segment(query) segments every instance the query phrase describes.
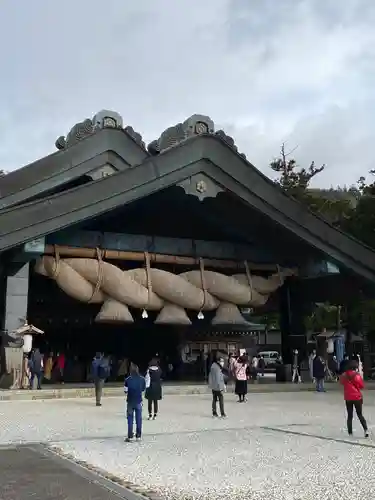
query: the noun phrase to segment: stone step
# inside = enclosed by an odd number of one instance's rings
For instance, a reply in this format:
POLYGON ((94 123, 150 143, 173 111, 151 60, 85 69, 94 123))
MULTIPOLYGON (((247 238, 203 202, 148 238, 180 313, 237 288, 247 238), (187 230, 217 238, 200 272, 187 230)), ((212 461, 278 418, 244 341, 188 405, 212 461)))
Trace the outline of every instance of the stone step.
MULTIPOLYGON (((62 386, 44 386, 41 391, 35 390, 0 390, 0 401, 41 400, 83 398, 91 398, 95 397, 95 391, 93 386, 89 384, 84 385, 80 384, 69 384, 62 386)), ((314 392, 314 386, 310 383, 292 384, 294 383, 265 383, 262 382, 248 385, 248 393, 297 392, 314 392)), ((163 395, 189 395, 210 394, 210 390, 206 384, 192 383, 166 383, 163 387, 163 395)), ((103 393, 104 397, 120 397, 124 395, 122 384, 110 384, 104 387, 103 393)), ((327 383, 326 386, 329 391, 338 391, 342 390, 341 386, 337 383, 327 383)), ((375 382, 371 381, 365 384, 368 390, 375 390, 375 382)), ((228 386, 228 392, 233 392, 233 386, 228 386)))

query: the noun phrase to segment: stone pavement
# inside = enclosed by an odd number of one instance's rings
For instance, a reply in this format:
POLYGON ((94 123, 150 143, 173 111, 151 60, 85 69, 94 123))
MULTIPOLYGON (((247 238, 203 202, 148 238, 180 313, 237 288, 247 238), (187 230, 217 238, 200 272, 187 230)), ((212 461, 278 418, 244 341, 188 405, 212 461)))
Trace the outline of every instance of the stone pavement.
MULTIPOLYGON (((96 408, 90 399, 73 400, 0 403, 0 444, 35 442, 48 443, 54 450, 113 477, 135 484, 161 498, 168 499, 219 499, 316 500, 372 500, 375 487, 375 441, 362 439, 362 431, 355 420, 355 438, 349 439, 344 429, 345 417, 342 395, 337 392, 323 394, 305 393, 250 394, 247 404, 237 404, 233 394, 226 394, 228 420, 213 419, 210 415, 210 399, 207 395, 185 396, 168 396, 161 402, 161 413, 155 422, 144 421, 144 440, 140 443, 124 443, 125 427, 123 398, 106 398, 102 408, 96 408)), ((365 392, 365 413, 370 425, 375 422, 375 392, 365 392)))
POLYGON ((53 454, 31 447, 22 447, 18 448, 0 450, 0 500, 29 500, 34 497, 40 500, 111 500, 130 499, 128 492, 113 485, 89 472, 82 473, 77 466, 66 466, 66 460, 56 459, 53 454))

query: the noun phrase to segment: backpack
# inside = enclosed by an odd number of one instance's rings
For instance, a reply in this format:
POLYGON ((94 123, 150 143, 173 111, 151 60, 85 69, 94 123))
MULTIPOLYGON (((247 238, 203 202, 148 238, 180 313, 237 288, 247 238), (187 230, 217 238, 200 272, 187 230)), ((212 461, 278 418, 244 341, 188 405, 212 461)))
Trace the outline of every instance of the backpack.
POLYGON ((110 374, 110 370, 109 365, 106 365, 100 364, 98 368, 98 378, 103 380, 108 378, 110 374))

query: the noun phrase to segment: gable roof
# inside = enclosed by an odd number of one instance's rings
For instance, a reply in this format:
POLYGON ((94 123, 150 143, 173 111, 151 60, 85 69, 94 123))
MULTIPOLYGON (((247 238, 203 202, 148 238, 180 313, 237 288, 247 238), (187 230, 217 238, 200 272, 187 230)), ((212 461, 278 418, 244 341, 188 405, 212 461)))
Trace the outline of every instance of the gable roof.
MULTIPOLYGON (((289 197, 269 179, 216 135, 200 135, 188 139, 156 156, 150 157, 138 166, 128 168, 111 176, 78 187, 44 199, 8 209, 0 212, 0 252, 104 213, 170 186, 177 184, 195 174, 204 173, 218 184, 234 194, 248 206, 259 211, 295 234, 309 244, 325 253, 338 263, 375 283, 375 252, 348 235, 332 227, 328 222, 307 210, 304 206, 289 197)), ((114 129, 106 132, 113 133, 114 129)))
POLYGON ((88 173, 97 168, 103 166, 106 162, 104 157, 100 158, 101 154, 113 153, 106 161, 112 164, 116 170, 120 170, 140 163, 150 155, 123 129, 102 129, 67 149, 58 151, 19 169, 0 177, 0 210, 24 202, 33 197, 58 186, 69 182, 88 173))

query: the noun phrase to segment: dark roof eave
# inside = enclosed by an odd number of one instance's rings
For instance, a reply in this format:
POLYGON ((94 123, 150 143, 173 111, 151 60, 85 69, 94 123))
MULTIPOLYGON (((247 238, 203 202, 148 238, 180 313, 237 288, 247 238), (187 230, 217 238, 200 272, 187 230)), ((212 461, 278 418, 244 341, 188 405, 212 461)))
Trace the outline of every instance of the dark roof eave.
POLYGON ((58 151, 26 166, 11 172, 0 178, 0 209, 4 209, 23 202, 43 192, 86 174, 94 169, 97 162, 97 157, 102 154, 107 154, 111 152, 118 156, 120 161, 114 166, 122 169, 139 164, 149 157, 149 153, 136 142, 126 131, 118 129, 103 129, 79 142, 66 150, 58 151))
POLYGON ((97 181, 54 196, 50 198, 12 209, 0 214, 0 251, 53 232, 80 221, 86 220, 180 182, 194 174, 201 172, 207 175, 220 185, 240 198, 243 202, 274 220, 316 248, 328 255, 337 262, 375 283, 375 253, 354 239, 332 227, 325 221, 305 209, 294 200, 289 198, 270 180, 235 152, 221 140, 214 136, 199 136, 185 141, 155 157, 148 158, 142 164, 97 181))

